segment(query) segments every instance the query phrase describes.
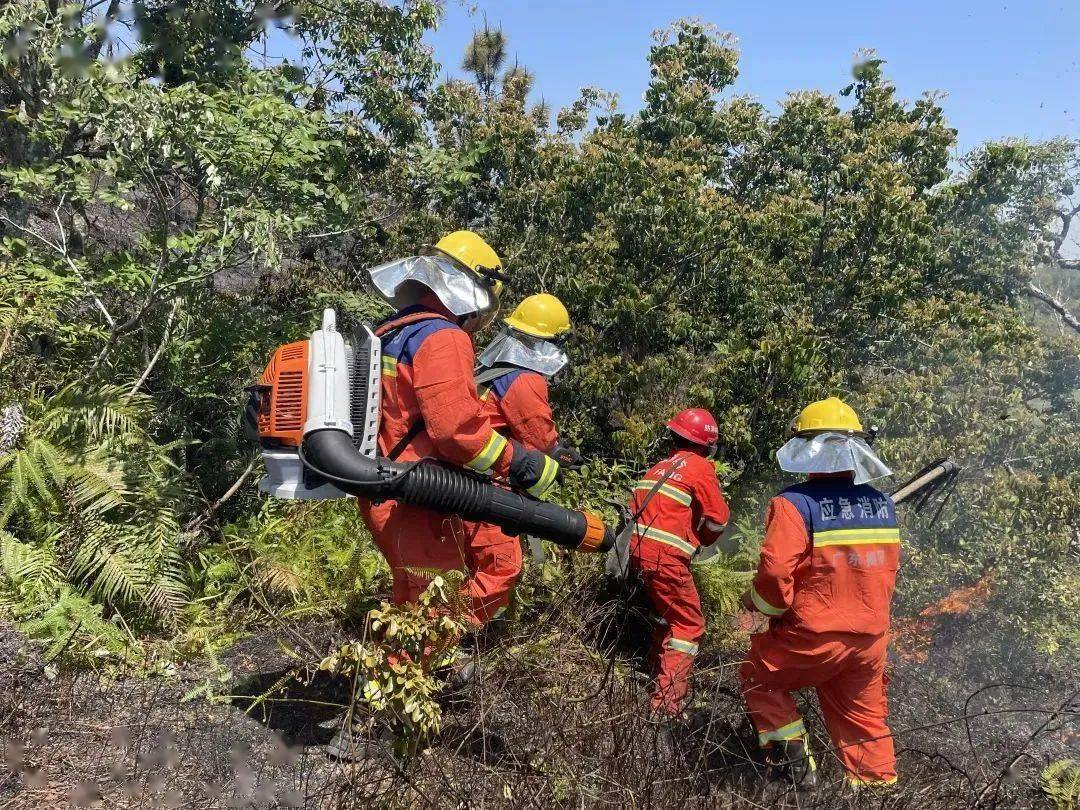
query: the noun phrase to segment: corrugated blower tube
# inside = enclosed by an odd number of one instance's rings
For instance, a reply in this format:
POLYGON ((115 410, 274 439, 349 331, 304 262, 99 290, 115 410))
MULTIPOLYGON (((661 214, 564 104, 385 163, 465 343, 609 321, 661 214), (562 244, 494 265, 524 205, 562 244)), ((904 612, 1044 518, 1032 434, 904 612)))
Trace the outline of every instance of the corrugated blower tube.
POLYGON ((562 546, 582 551, 605 551, 613 541, 613 532, 594 515, 538 500, 496 486, 488 480, 435 462, 423 460, 407 464, 369 458, 358 453, 347 435, 341 431, 323 430, 304 437, 301 454, 304 464, 347 493, 376 501, 393 500, 472 520, 496 524, 509 532, 536 535, 562 546))

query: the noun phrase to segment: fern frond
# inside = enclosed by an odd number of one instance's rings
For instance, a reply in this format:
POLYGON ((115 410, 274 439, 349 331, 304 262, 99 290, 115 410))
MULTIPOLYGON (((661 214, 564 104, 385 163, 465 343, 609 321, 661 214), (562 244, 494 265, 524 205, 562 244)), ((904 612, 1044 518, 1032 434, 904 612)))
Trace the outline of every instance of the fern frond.
POLYGON ((49 588, 55 586, 61 579, 62 575, 58 567, 55 555, 49 546, 36 546, 20 542, 10 533, 0 530, 0 569, 13 584, 29 583, 39 588, 49 588))
POLYGON ((22 624, 21 629, 31 639, 49 641, 48 646, 44 654, 46 660, 53 660, 63 652, 68 657, 89 657, 92 661, 100 651, 117 655, 127 655, 129 638, 117 627, 102 617, 102 608, 79 595, 66 590, 39 618, 22 624))
POLYGON ((35 440, 27 452, 18 454, 13 471, 16 481, 16 490, 17 496, 24 500, 30 495, 31 489, 43 501, 52 503, 56 500, 54 491, 50 486, 41 466, 37 462, 43 456, 47 457, 47 452, 43 452, 46 443, 35 440))
POLYGON ((445 576, 449 573, 447 570, 433 567, 411 566, 406 566, 405 570, 415 576, 424 578, 429 580, 439 576, 445 576))
POLYGON ((68 479, 71 471, 71 467, 62 451, 52 443, 44 439, 38 438, 31 441, 28 447, 28 454, 41 474, 42 479, 47 478, 53 489, 58 489, 64 485, 68 479))
POLYGON ((70 469, 59 449, 47 440, 33 437, 23 449, 6 454, 3 458, 3 465, 0 469, 0 526, 6 525, 17 512, 28 512, 43 506, 51 512, 59 506, 58 490, 68 478, 70 469))
POLYGON ((146 569, 131 553, 130 546, 124 543, 125 537, 117 527, 97 523, 80 547, 71 565, 70 576, 85 587, 92 594, 109 603, 137 602, 148 603, 148 586, 146 569))
POLYGON ((124 483, 124 468, 120 463, 94 459, 73 468, 70 475, 71 497, 82 510, 89 513, 101 513, 123 505, 129 492, 124 483))
POLYGON ((1072 759, 1064 759, 1053 762, 1041 772, 1042 789, 1057 810, 1075 810, 1080 804, 1080 761, 1072 759))
POLYGON ((259 560, 255 568, 255 581, 259 587, 272 594, 295 598, 301 594, 305 588, 305 579, 297 570, 285 563, 273 560, 259 560))
POLYGON ((156 557, 163 558, 176 551, 179 536, 181 532, 180 522, 175 512, 170 505, 159 503, 151 504, 151 509, 137 509, 137 518, 146 527, 143 542, 156 557))
POLYGON ((142 419, 147 415, 149 399, 139 394, 131 398, 123 385, 106 385, 87 391, 78 384, 72 384, 63 388, 47 400, 41 422, 44 427, 51 432, 70 435, 84 433, 95 440, 123 434, 142 434, 144 430, 142 419))
POLYGON ((147 603, 161 618, 173 619, 190 602, 190 590, 185 580, 185 566, 179 550, 174 545, 163 549, 148 549, 156 561, 156 573, 149 585, 147 596, 147 603))

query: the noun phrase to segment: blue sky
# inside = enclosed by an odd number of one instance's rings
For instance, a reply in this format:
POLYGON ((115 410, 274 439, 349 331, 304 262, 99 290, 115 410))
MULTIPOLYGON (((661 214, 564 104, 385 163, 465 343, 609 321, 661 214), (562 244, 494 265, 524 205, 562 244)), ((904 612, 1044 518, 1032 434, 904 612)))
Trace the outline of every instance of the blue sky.
POLYGON ((474 12, 457 0, 449 0, 444 24, 428 37, 447 75, 460 75, 461 56, 474 28, 488 23, 502 27, 509 40, 511 61, 515 56, 537 76, 533 99, 541 95, 556 109, 575 99, 581 86, 592 85, 618 92, 623 110, 636 110, 649 77, 646 59, 652 31, 681 16, 696 16, 738 36, 741 54, 740 76, 731 92, 753 95, 772 108, 791 89, 818 89, 834 93, 849 82, 853 56, 859 48, 875 48, 903 97, 914 100, 925 90, 947 91, 944 107, 951 123, 958 131, 961 151, 987 140, 1013 135, 1039 139, 1062 135, 1080 138, 1080 3, 1075 0, 988 0, 887 2, 824 0, 813 2, 726 2, 555 0, 478 0, 474 12))

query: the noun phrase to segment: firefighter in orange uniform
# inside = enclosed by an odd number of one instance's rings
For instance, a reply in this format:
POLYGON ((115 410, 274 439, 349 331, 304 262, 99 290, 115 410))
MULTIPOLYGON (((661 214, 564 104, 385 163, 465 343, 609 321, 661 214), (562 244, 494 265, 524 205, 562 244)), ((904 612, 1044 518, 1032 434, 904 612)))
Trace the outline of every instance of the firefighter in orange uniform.
POLYGON ((636 485, 629 509, 636 518, 629 550, 630 569, 640 577, 653 608, 665 622, 655 633, 653 654, 656 673, 650 701, 657 717, 675 718, 681 714, 686 704, 693 661, 706 626, 689 563, 697 549, 717 541, 730 517, 711 457, 715 452, 718 435, 716 420, 706 409, 695 408, 682 411, 666 425, 674 436, 675 452, 651 468, 636 485))
POLYGON ((575 450, 560 441, 549 400, 548 382, 566 366, 568 359, 561 346, 571 328, 568 312, 560 300, 553 295, 542 293, 525 298, 504 322, 505 328, 479 356, 482 373, 481 398, 488 404, 488 414, 496 428, 530 448, 552 455, 565 467, 580 467, 583 460, 575 450))
POLYGON ((790 692, 813 686, 817 691, 826 728, 851 785, 891 785, 896 779, 894 748, 887 722, 885 662, 891 602, 899 558, 899 535, 893 501, 866 482, 891 473, 872 451, 855 411, 834 396, 807 406, 793 424, 793 438, 776 454, 784 471, 808 474, 808 480, 784 490, 769 503, 759 567, 743 605, 770 618, 768 630, 752 636, 749 657, 740 670, 741 688, 767 758, 766 791, 812 789, 817 785, 816 764, 808 746, 806 728, 790 692))
MULTIPOLYGON (((564 367, 568 360, 559 343, 571 329, 566 307, 554 296, 542 293, 525 298, 504 322, 505 327, 479 356, 478 389, 489 419, 497 431, 527 448, 547 454, 558 461, 562 469, 579 469, 582 458, 574 449, 560 441, 549 402, 548 381, 564 367)), ((487 560, 484 611, 490 617, 506 606, 521 568, 521 547, 517 538, 508 535, 496 525, 480 524, 473 545, 474 553, 487 560)))
MULTIPOLYGON (((490 472, 538 498, 554 484, 560 466, 555 460, 497 432, 478 395, 474 381, 475 356, 471 334, 490 322, 497 312, 504 276, 498 254, 475 233, 460 230, 445 237, 422 255, 384 264, 368 271, 376 290, 399 310, 375 330, 382 342, 380 454, 403 462, 432 457, 482 473, 490 472)), ((393 572, 393 600, 399 604, 416 599, 430 581, 419 569, 465 570, 473 624, 483 626, 501 597, 494 596, 513 566, 477 546, 479 525, 392 500, 377 504, 360 501, 362 515, 393 572)))

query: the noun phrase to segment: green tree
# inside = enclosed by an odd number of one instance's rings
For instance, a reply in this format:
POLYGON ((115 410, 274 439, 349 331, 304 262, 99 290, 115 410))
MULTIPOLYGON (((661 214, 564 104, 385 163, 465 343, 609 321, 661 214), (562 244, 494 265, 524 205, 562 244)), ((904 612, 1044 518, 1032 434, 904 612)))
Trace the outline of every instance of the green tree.
POLYGON ((462 69, 472 73, 478 86, 487 97, 491 96, 500 69, 506 58, 506 37, 500 29, 490 29, 486 23, 483 29, 474 31, 473 37, 467 48, 462 63, 462 69))
MULTIPOLYGON (((560 295, 573 315, 572 366, 553 388, 562 431, 594 457, 586 477, 569 481, 562 497, 599 502, 658 450, 663 421, 681 406, 706 405, 719 416, 725 469, 745 526, 779 480, 771 460, 792 415, 809 400, 839 392, 884 429, 881 450, 900 472, 950 453, 972 470, 933 532, 913 518, 907 528, 916 552, 903 577, 902 609, 915 609, 954 586, 990 575, 997 584, 986 610, 1010 637, 1036 637, 1043 651, 1066 651, 1077 634, 1075 526, 1080 522, 1078 356, 1070 312, 1076 308, 1075 259, 1067 250, 1080 151, 1073 141, 987 143, 952 164, 955 136, 936 96, 901 101, 881 59, 866 52, 839 93, 791 92, 775 110, 732 92, 739 73, 735 39, 700 21, 680 20, 658 35, 648 54, 650 78, 640 113, 626 114, 611 94, 592 87, 555 115, 526 103, 536 79, 518 64, 506 70, 507 37, 487 27, 476 32, 463 64, 474 80, 435 83, 437 68, 422 38, 442 14, 439 2, 358 0, 259 9, 243 4, 145 5, 159 31, 118 64, 100 56, 110 41, 93 4, 58 10, 46 0, 20 0, 0 8, 2 63, 0 203, 0 405, 20 439, 0 451, 6 492, 16 493, 2 540, 8 586, 44 634, 61 634, 66 618, 167 627, 150 589, 171 556, 153 557, 130 586, 99 587, 100 556, 79 562, 60 539, 84 530, 88 511, 112 528, 97 546, 135 560, 163 531, 187 567, 183 582, 231 605, 260 589, 273 601, 321 611, 354 577, 340 554, 301 555, 328 542, 310 511, 262 509, 252 490, 251 450, 239 444, 234 423, 240 391, 276 345, 309 332, 323 306, 335 306, 347 322, 373 319, 384 307, 357 287, 367 265, 414 251, 453 227, 478 228, 499 249, 513 278, 512 297, 544 290, 560 295), (101 391, 140 410, 139 424, 120 428, 97 450, 84 435, 46 430, 57 396, 92 398, 101 391), (236 57, 244 43, 258 44, 264 23, 285 26, 301 41, 297 64, 271 65, 236 57), (72 494, 99 463, 125 474, 101 509, 72 494), (30 590, 69 600, 49 615, 30 590), (191 47, 162 51, 162 35, 191 47)), ((739 576, 719 569, 709 578, 721 604, 739 576)), ((355 522, 328 510, 324 525, 346 533, 355 522)))
MULTIPOLYGON (((324 304, 358 316, 371 316, 377 304, 353 292, 345 271, 327 272, 330 256, 372 235, 388 204, 382 193, 399 181, 372 157, 416 129, 416 102, 429 78, 430 61, 409 52, 409 44, 437 18, 438 6, 420 3, 387 9, 377 3, 354 3, 355 19, 297 7, 297 24, 317 52, 326 36, 340 31, 340 47, 315 77, 338 88, 313 107, 319 91, 289 66, 256 67, 239 58, 218 65, 198 45, 217 42, 223 25, 242 41, 253 9, 239 5, 144 6, 147 37, 128 61, 116 62, 99 57, 106 18, 94 18, 95 3, 58 10, 53 3, 25 0, 0 8, 0 34, 7 42, 1 76, 5 104, 15 111, 0 123, 10 152, 0 171, 0 375, 8 405, 28 419, 23 438, 0 453, 7 525, 22 552, 50 555, 54 595, 69 587, 105 608, 104 617, 139 629, 175 624, 193 577, 181 557, 206 542, 184 526, 213 533, 221 494, 237 492, 250 473, 249 452, 236 443, 238 391, 276 344, 303 332, 324 304), (96 401, 107 391, 111 409, 138 408, 138 419, 112 423, 108 434, 54 432, 51 415, 59 397, 96 401), (91 472, 108 470, 110 486, 90 491, 91 472), (162 39, 184 47, 161 52, 162 39), (166 82, 146 79, 164 68, 166 82)), ((42 631, 62 633, 67 612, 55 613, 42 631)), ((27 617, 47 605, 46 599, 23 611, 27 617)), ((232 506, 255 498, 245 489, 232 506)))

